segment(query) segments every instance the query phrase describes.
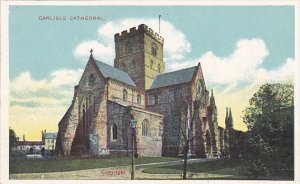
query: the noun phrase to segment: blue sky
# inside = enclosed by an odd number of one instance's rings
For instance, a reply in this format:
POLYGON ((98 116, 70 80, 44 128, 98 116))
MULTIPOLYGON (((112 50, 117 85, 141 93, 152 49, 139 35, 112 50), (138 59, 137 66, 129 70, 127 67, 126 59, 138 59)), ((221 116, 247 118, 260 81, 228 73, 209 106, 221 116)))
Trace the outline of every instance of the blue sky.
MULTIPOLYGON (((238 129, 246 130, 241 121, 241 113, 249 98, 262 82, 282 82, 291 81, 294 72, 288 72, 294 65, 294 34, 294 8, 290 6, 150 6, 141 7, 128 6, 38 6, 10 6, 9 25, 9 33, 11 97, 10 109, 11 117, 10 125, 16 128, 18 134, 22 134, 21 127, 32 124, 36 132, 31 139, 37 139, 37 133, 45 126, 56 132, 57 124, 71 102, 73 91, 73 87, 78 81, 89 54, 89 50, 92 46, 97 58, 112 65, 114 55, 113 34, 143 23, 149 24, 157 33, 158 15, 162 15, 161 34, 165 39, 165 59, 167 71, 171 71, 194 65, 201 62, 207 85, 210 89, 215 89, 220 113, 219 122, 223 123, 225 107, 232 106, 238 129), (67 19, 71 16, 101 16, 105 20, 97 21, 72 21, 67 19), (62 21, 39 20, 39 16, 66 16, 67 20, 62 21), (39 112, 40 117, 23 117, 30 112, 39 112), (28 122, 23 126, 21 122, 28 122), (16 115, 24 118, 15 118, 16 115)), ((28 130, 23 132, 30 134, 28 130)))

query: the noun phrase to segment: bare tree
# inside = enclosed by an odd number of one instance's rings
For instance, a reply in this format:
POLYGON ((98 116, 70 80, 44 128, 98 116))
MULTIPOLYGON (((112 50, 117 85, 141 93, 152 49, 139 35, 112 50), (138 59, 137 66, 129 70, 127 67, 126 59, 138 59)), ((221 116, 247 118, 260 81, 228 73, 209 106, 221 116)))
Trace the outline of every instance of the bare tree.
POLYGON ((180 98, 177 98, 175 108, 178 126, 178 129, 174 129, 177 133, 179 137, 179 151, 183 156, 184 159, 183 164, 183 179, 187 179, 187 161, 190 153, 191 153, 191 149, 195 149, 195 139, 198 143, 198 147, 199 151, 203 151, 203 155, 205 154, 202 128, 201 107, 200 109, 201 103, 201 99, 193 100, 190 95, 185 96, 185 97, 181 95, 180 98))

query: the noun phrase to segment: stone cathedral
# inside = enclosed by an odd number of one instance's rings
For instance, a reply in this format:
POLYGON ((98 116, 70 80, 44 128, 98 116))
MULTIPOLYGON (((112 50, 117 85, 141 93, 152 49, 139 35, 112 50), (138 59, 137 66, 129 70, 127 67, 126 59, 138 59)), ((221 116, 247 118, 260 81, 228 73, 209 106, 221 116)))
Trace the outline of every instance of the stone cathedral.
POLYGON ((66 156, 95 155, 99 156, 112 155, 131 155, 131 131, 129 123, 134 118, 137 122, 134 137, 136 156, 171 156, 176 157, 182 154, 182 143, 184 139, 180 132, 189 132, 185 135, 193 138, 189 145, 189 155, 196 157, 205 157, 214 155, 225 146, 224 139, 224 130, 218 126, 216 105, 213 91, 209 92, 206 88, 205 82, 200 63, 196 66, 176 71, 165 73, 165 64, 163 58, 163 49, 164 39, 142 23, 138 28, 134 27, 127 31, 115 34, 114 38, 115 44, 115 53, 114 66, 109 65, 94 58, 92 51, 81 78, 78 84, 74 89, 74 95, 72 103, 58 125, 59 129, 56 144, 56 150, 59 155, 66 156))

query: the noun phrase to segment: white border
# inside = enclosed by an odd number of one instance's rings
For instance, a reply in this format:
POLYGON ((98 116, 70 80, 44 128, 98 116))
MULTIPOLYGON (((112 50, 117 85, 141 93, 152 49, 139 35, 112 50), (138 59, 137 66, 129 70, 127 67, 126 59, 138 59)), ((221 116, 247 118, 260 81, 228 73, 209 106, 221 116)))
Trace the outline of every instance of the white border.
POLYGON ((1 132, 0 137, 1 137, 0 146, 0 164, 1 162, 0 171, 0 183, 20 183, 29 184, 52 183, 68 183, 72 184, 79 183, 138 183, 142 182, 145 183, 152 183, 154 182, 165 183, 229 183, 269 183, 300 183, 300 174, 299 170, 300 162, 300 151, 299 147, 300 143, 299 137, 300 127, 300 111, 299 113, 300 97, 299 91, 300 84, 299 41, 299 1, 295 0, 259 1, 260 0, 244 1, 239 0, 233 1, 216 1, 212 0, 208 1, 182 1, 177 0, 173 1, 1 1, 1 61, 0 74, 1 84, 0 82, 1 98, 0 104, 1 112, 0 116, 1 120, 0 127, 1 132), (295 137, 294 141, 295 149, 295 176, 294 181, 265 181, 257 180, 259 181, 229 180, 189 180, 185 181, 181 180, 139 180, 135 181, 125 180, 119 181, 121 180, 9 180, 8 155, 8 116, 9 82, 9 27, 9 5, 54 5, 65 6, 69 5, 76 6, 89 6, 102 5, 106 6, 111 5, 132 5, 137 6, 137 4, 142 5, 150 5, 159 6, 163 5, 172 6, 178 5, 183 6, 195 5, 204 6, 265 6, 272 5, 277 6, 290 5, 295 7, 295 59, 296 63, 295 96, 295 137))

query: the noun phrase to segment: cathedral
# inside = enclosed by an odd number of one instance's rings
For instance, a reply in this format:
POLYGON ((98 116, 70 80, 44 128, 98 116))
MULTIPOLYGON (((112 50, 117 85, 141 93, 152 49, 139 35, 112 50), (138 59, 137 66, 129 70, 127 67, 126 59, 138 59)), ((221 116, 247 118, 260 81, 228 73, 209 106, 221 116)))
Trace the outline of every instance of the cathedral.
POLYGON ((62 156, 69 156, 94 155, 98 156, 119 155, 131 155, 131 133, 130 123, 133 119, 137 122, 133 135, 133 139, 136 155, 140 157, 147 156, 153 157, 166 156, 176 157, 182 155, 182 142, 189 137, 189 155, 193 157, 207 157, 214 156, 225 147, 224 138, 228 133, 218 126, 216 102, 213 93, 207 90, 200 63, 196 66, 176 71, 165 73, 165 64, 163 58, 163 51, 164 39, 147 26, 143 24, 114 35, 115 47, 114 67, 106 64, 93 56, 92 50, 89 58, 79 83, 74 88, 74 94, 72 103, 58 125, 59 129, 56 144, 56 153, 62 156))

